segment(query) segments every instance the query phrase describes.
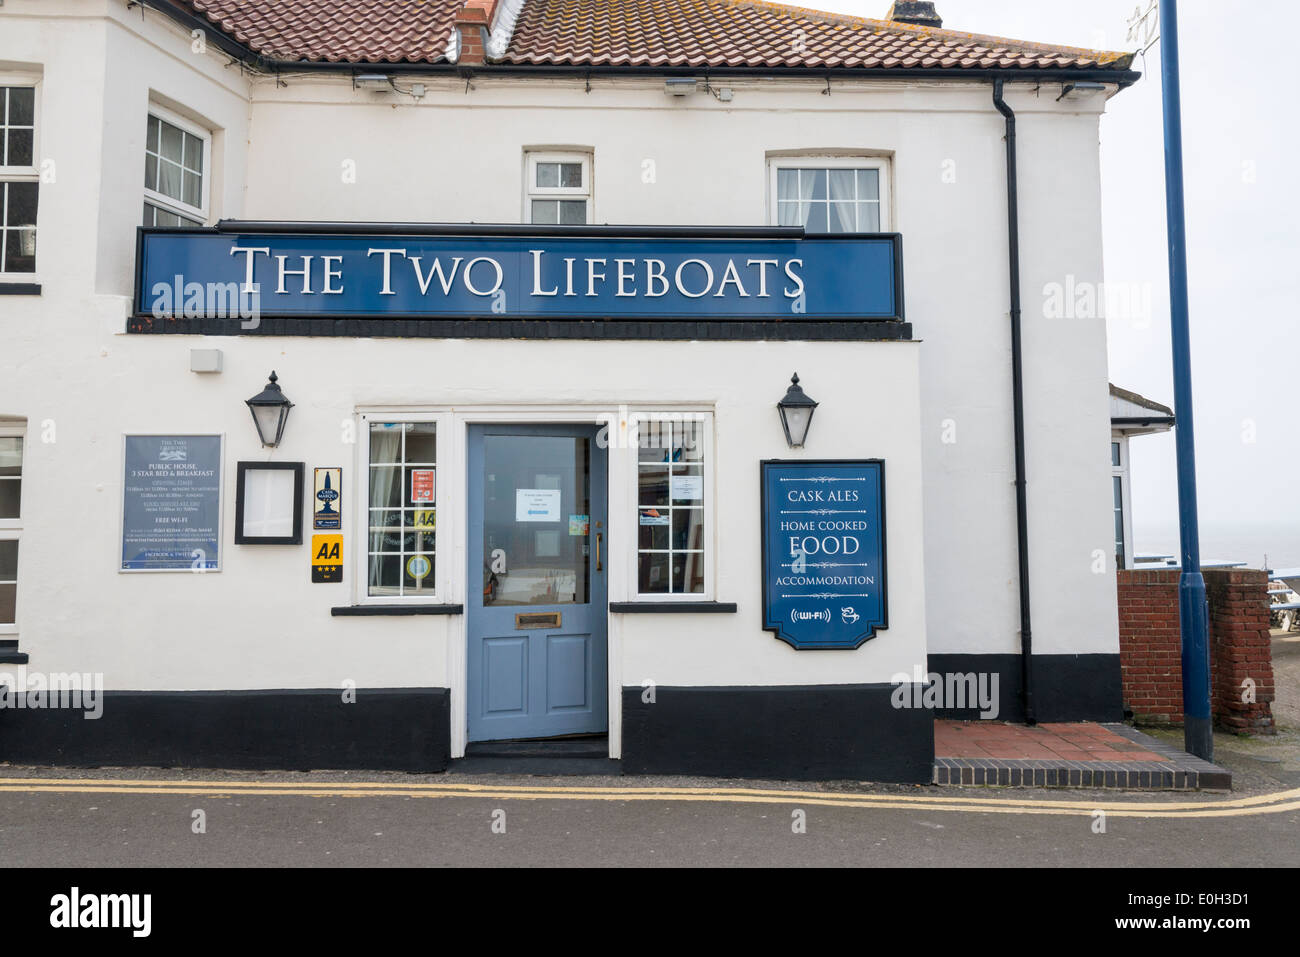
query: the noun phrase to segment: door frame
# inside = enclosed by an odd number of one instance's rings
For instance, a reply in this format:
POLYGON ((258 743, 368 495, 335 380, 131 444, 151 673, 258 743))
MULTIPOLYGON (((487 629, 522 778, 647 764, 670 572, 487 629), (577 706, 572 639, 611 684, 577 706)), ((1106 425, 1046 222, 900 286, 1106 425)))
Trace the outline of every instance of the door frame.
MULTIPOLYGON (((593 425, 599 427, 610 424, 612 413, 609 403, 594 403, 582 406, 494 406, 450 411, 451 458, 447 501, 456 502, 454 573, 455 600, 468 607, 469 574, 468 453, 470 425, 593 425)), ((449 679, 451 732, 451 758, 463 757, 468 740, 468 614, 456 615, 449 630, 447 673, 449 679)), ((608 741, 610 758, 618 758, 621 753, 622 639, 618 616, 609 615, 608 602, 626 586, 615 580, 620 573, 619 563, 611 561, 608 566, 606 619, 607 651, 608 741)), ((623 546, 624 523, 616 520, 617 511, 627 505, 616 491, 615 454, 606 455, 606 480, 608 492, 606 526, 609 554, 614 557, 623 546)))

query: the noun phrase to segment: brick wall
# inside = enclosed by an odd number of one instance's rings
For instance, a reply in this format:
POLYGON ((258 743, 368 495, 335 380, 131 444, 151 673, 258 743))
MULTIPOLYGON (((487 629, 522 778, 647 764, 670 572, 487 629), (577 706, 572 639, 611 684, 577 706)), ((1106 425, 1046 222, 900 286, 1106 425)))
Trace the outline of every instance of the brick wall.
MULTIPOLYGON (((1211 707, 1217 726, 1240 733, 1269 733, 1274 730, 1270 706, 1274 693, 1270 648, 1267 576, 1262 570, 1211 569, 1203 571, 1209 600, 1211 677, 1211 707), (1254 682, 1254 702, 1242 701, 1245 679, 1254 682)), ((1177 569, 1121 570, 1117 575, 1121 666, 1125 707, 1140 724, 1177 725, 1183 724, 1177 569)))

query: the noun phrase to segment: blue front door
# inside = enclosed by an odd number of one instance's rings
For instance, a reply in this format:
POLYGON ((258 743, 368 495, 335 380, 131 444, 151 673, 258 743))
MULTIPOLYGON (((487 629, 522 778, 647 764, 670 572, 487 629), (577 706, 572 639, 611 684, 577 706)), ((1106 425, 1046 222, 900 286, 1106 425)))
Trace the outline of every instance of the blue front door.
POLYGON ((468 737, 471 742, 607 732, 607 451, 597 444, 595 426, 470 425, 468 453, 469 526, 468 651, 468 737))

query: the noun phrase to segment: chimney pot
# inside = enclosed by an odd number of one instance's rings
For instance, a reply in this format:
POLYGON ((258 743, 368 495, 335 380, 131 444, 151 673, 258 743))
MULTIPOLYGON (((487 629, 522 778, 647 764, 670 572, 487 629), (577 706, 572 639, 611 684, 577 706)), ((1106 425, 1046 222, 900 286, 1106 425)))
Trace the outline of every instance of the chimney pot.
POLYGON ((896 0, 891 6, 885 18, 890 21, 937 28, 942 27, 942 20, 935 7, 934 2, 921 2, 921 0, 896 0))

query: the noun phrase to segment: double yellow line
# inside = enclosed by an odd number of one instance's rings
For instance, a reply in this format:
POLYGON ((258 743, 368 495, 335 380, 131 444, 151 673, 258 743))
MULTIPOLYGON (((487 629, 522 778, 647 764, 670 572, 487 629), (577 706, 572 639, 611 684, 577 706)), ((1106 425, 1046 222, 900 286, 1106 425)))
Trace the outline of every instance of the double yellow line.
POLYGON ((0 792, 25 793, 175 795, 221 798, 241 796, 286 796, 350 798, 468 798, 503 801, 689 802, 937 811, 942 812, 1090 816, 1100 811, 1112 817, 1149 818, 1235 817, 1300 811, 1300 788, 1251 797, 1226 800, 1182 801, 1078 801, 946 796, 932 793, 913 795, 717 787, 596 787, 544 785, 436 784, 378 782, 310 783, 290 781, 246 781, 12 778, 0 777, 0 792))

